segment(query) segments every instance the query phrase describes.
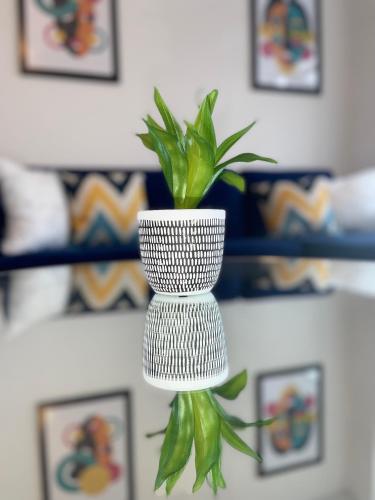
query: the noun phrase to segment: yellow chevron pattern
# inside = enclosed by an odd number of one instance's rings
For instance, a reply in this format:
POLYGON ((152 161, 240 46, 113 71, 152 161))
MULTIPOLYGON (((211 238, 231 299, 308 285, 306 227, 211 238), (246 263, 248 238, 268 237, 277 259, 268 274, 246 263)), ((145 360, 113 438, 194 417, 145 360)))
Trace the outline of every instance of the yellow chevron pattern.
POLYGON ((138 262, 129 261, 109 264, 103 271, 100 264, 86 265, 78 265, 73 267, 73 281, 75 291, 79 293, 82 301, 93 311, 97 311, 109 309, 118 300, 124 296, 129 298, 135 306, 140 307, 146 306, 148 299, 148 286, 143 271, 142 265, 138 262))
POLYGON ((317 291, 322 291, 329 288, 331 281, 331 266, 329 261, 324 260, 302 259, 289 259, 279 258, 269 262, 270 270, 272 278, 278 290, 290 290, 296 288, 306 281, 310 281, 314 286, 317 291))
POLYGON ((329 185, 326 179, 318 178, 309 191, 305 191, 295 183, 288 181, 279 181, 274 187, 267 201, 260 204, 260 208, 267 228, 271 233, 278 233, 282 232, 292 211, 307 222, 311 226, 318 229, 324 224, 331 209, 331 195, 329 185))
POLYGON ((101 225, 102 230, 107 229, 111 234, 115 234, 118 240, 126 242, 134 238, 137 230, 137 212, 144 209, 147 205, 143 174, 132 174, 129 179, 122 193, 102 176, 93 174, 86 177, 71 202, 71 216, 73 232, 73 238, 76 243, 85 242, 90 239, 96 224, 101 225))

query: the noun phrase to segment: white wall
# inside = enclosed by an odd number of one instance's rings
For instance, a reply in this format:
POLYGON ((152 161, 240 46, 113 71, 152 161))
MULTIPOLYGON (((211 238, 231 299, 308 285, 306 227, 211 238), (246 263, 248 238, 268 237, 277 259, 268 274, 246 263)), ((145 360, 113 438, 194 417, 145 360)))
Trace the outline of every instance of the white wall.
POLYGON ((350 65, 347 47, 352 38, 348 35, 347 0, 323 0, 324 66, 324 91, 321 97, 267 93, 252 90, 250 80, 250 23, 249 0, 190 0, 185 2, 173 0, 119 0, 120 8, 119 24, 121 44, 122 82, 118 85, 19 75, 17 58, 16 1, 2 0, 0 4, 0 155, 7 155, 30 163, 143 166, 156 164, 153 156, 140 145, 134 135, 142 126, 141 117, 153 109, 152 87, 157 84, 180 118, 191 118, 198 98, 215 86, 222 91, 216 115, 220 137, 239 129, 256 117, 260 122, 251 137, 244 139, 240 148, 274 156, 284 165, 305 166, 328 166, 340 170, 348 167, 348 117, 346 111, 347 84, 350 65))
MULTIPOLYGON (((133 134, 141 128, 141 117, 152 109, 152 86, 157 84, 180 118, 191 117, 197 100, 213 86, 222 91, 216 114, 220 136, 230 133, 258 117, 260 121, 252 136, 244 140, 240 147, 276 157, 282 164, 297 166, 331 166, 339 171, 350 170, 356 162, 371 163, 374 155, 372 99, 372 73, 367 74, 367 64, 372 65, 373 6, 372 1, 323 0, 324 40, 324 92, 318 97, 266 93, 252 90, 250 83, 250 30, 248 0, 191 0, 184 2, 173 0, 118 1, 121 7, 119 21, 123 76, 119 85, 19 75, 17 62, 16 1, 1 0, 0 8, 0 156, 7 155, 29 163, 44 164, 119 165, 142 166, 155 164, 154 158, 139 145, 133 134)), ((0 343, 1 448, 10 451, 0 459, 0 497, 8 500, 39 499, 38 459, 34 415, 34 403, 41 400, 126 386, 135 389, 136 443, 135 449, 138 496, 141 500, 151 499, 151 484, 155 472, 157 443, 145 442, 143 433, 165 423, 167 397, 143 385, 140 373, 140 354, 143 317, 137 314, 74 320, 36 327, 32 333, 11 343, 0 343)), ((343 437, 346 394, 344 381, 342 324, 337 318, 338 304, 333 298, 322 301, 275 302, 258 305, 228 305, 223 308, 227 327, 233 371, 247 366, 252 374, 268 368, 320 361, 327 366, 327 456, 323 465, 262 481, 256 478, 246 458, 226 452, 229 490, 221 497, 272 499, 287 491, 289 500, 310 500, 326 500, 347 487, 356 473, 346 474, 352 466, 343 437)), ((237 407, 244 416, 254 416, 253 393, 248 392, 237 407)), ((356 489, 359 500, 367 500, 369 476, 357 476, 367 481, 364 490, 356 489)))
POLYGON ((350 124, 351 147, 349 152, 352 165, 357 169, 375 165, 374 115, 375 111, 374 86, 375 76, 375 60, 373 56, 375 49, 374 27, 375 21, 375 2, 371 0, 361 0, 360 5, 356 2, 351 2, 348 7, 351 28, 348 32, 351 39, 350 65, 351 69, 351 74, 349 82, 349 92, 350 98, 345 109, 347 120, 350 124))
MULTIPOLYGON (((147 441, 143 434, 163 427, 168 419, 170 394, 151 388, 143 382, 141 374, 141 351, 144 317, 142 312, 129 313, 125 312, 60 320, 39 325, 13 341, 0 340, 0 389, 1 411, 0 417, 2 457, 0 461, 0 497, 9 500, 40 500, 39 459, 35 415, 36 402, 122 388, 131 388, 134 396, 134 456, 136 471, 138 500, 149 500, 153 499, 152 486, 156 471, 160 439, 147 441)), ((346 488, 345 464, 346 450, 346 430, 341 416, 347 412, 344 386, 343 341, 336 314, 338 297, 224 303, 222 309, 227 334, 231 373, 247 368, 249 372, 249 386, 239 400, 229 406, 230 410, 246 419, 255 418, 255 375, 266 370, 319 362, 325 366, 326 386, 325 432, 326 438, 324 462, 319 465, 264 479, 256 478, 254 465, 249 458, 226 447, 224 453, 224 468, 229 488, 219 498, 254 498, 258 500, 273 500, 287 496, 288 500, 329 500, 346 488)), ((179 489, 180 493, 176 498, 187 499, 193 482, 193 471, 189 470, 179 489)), ((248 432, 246 438, 255 444, 255 433, 248 432)), ((197 499, 208 498, 208 490, 204 489, 197 499)))

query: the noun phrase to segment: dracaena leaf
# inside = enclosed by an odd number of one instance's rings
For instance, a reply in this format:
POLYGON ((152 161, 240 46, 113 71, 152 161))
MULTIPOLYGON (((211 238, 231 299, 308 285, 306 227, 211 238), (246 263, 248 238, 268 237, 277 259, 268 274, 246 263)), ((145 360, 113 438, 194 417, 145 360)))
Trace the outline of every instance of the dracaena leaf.
POLYGON ((220 416, 230 425, 234 428, 238 429, 253 428, 251 427, 259 428, 271 425, 276 419, 276 418, 269 419, 265 420, 258 420, 254 422, 246 422, 239 418, 235 416, 229 415, 225 410, 215 398, 213 394, 211 394, 211 402, 220 416))
POLYGON ((240 174, 236 172, 229 170, 225 170, 221 173, 220 178, 220 180, 244 193, 246 189, 246 181, 244 177, 240 174))
POLYGON ((196 468, 196 480, 193 487, 194 493, 200 489, 204 482, 206 477, 214 465, 220 458, 220 420, 217 413, 211 404, 209 396, 206 391, 197 392, 191 393, 193 403, 194 419, 195 466, 196 468))
POLYGON ((207 97, 209 102, 211 115, 213 113, 217 99, 218 95, 218 91, 216 88, 209 93, 207 97))
POLYGON ((216 149, 216 140, 215 131, 212 119, 211 112, 211 104, 209 94, 203 101, 200 107, 198 115, 194 125, 195 130, 210 144, 212 149, 215 155, 216 149))
POLYGON ((167 481, 166 482, 166 491, 168 497, 172 492, 172 491, 178 480, 179 480, 185 469, 185 467, 182 467, 181 469, 172 475, 168 477, 167 481))
POLYGON ((249 163, 257 161, 259 161, 276 164, 277 163, 274 159, 257 155, 252 153, 244 153, 236 156, 224 162, 216 167, 216 169, 221 169, 225 167, 230 164, 237 163, 249 163))
POLYGON ((147 119, 146 121, 152 126, 157 129, 164 131, 166 131, 165 129, 152 118, 151 115, 147 115, 147 119))
POLYGON ((220 386, 213 389, 212 392, 219 395, 224 398, 230 400, 235 400, 238 396, 247 385, 247 372, 248 371, 244 370, 224 384, 220 386))
POLYGON ((201 200, 204 195, 206 187, 210 182, 214 174, 214 154, 210 145, 195 129, 192 125, 188 124, 187 141, 188 178, 187 180, 186 199, 185 208, 194 208, 201 200))
POLYGON ((145 122, 148 127, 150 137, 151 137, 154 145, 155 151, 157 155, 169 190, 173 197, 173 177, 172 164, 170 156, 168 151, 163 141, 159 135, 161 131, 153 127, 146 122, 145 122))
POLYGON ((171 420, 168 426, 163 445, 161 455, 157 477, 155 483, 155 489, 157 489, 169 478, 184 468, 190 457, 193 442, 194 432, 194 424, 191 395, 188 392, 183 394, 179 394, 173 406, 171 420))
POLYGON ((165 427, 164 429, 157 431, 149 433, 147 433, 145 437, 148 439, 150 439, 159 435, 163 435, 165 434, 167 429, 165 427))
POLYGON ((237 132, 226 139, 221 143, 217 149, 216 154, 216 164, 225 155, 227 151, 233 147, 245 134, 253 128, 256 123, 255 121, 243 129, 237 132))
POLYGON ((140 139, 145 147, 153 151, 155 151, 153 141, 150 135, 145 133, 139 133, 141 134, 136 134, 140 139))
POLYGON ((224 439, 227 443, 235 449, 253 458, 258 462, 262 462, 262 458, 257 452, 252 449, 236 434, 228 423, 223 420, 221 422, 221 432, 224 439))
POLYGON ((162 118, 166 128, 168 132, 176 137, 181 144, 183 143, 183 134, 180 126, 177 121, 172 114, 166 104, 157 88, 154 88, 154 100, 162 118))
POLYGON ((172 193, 177 207, 181 204, 185 197, 187 185, 187 160, 185 155, 181 150, 176 137, 162 130, 153 128, 148 122, 149 130, 153 131, 154 135, 158 137, 160 141, 163 145, 169 156, 171 166, 172 180, 172 193))

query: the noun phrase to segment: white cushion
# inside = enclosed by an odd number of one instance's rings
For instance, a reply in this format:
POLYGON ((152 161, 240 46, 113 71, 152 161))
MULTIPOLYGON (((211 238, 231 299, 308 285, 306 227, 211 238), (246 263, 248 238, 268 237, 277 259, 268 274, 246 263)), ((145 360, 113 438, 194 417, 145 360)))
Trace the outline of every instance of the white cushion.
POLYGON ((68 206, 62 186, 56 173, 52 172, 34 171, 9 160, 0 159, 0 176, 1 198, 6 219, 5 237, 2 243, 2 252, 9 255, 38 250, 40 249, 64 246, 69 240, 69 215, 68 206))
POLYGON ((8 306, 7 315, 3 322, 0 332, 9 337, 13 337, 25 333, 34 325, 59 315, 65 311, 70 294, 71 282, 71 266, 58 266, 56 267, 48 267, 37 269, 20 270, 10 274, 10 281, 7 299, 8 306))
POLYGON ((375 168, 370 168, 363 171, 348 176, 336 178, 332 182, 332 199, 333 209, 339 225, 342 230, 351 231, 365 231, 363 232, 375 231, 375 168))

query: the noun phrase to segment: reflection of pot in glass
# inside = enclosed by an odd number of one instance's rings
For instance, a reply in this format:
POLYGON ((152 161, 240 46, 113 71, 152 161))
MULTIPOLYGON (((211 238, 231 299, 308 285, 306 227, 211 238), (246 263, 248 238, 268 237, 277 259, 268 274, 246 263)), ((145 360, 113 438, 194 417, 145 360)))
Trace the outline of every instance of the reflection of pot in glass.
POLYGON ((186 391, 203 390, 220 384, 227 378, 228 371, 226 345, 222 320, 218 305, 213 295, 211 293, 193 297, 179 297, 155 295, 149 307, 146 319, 143 352, 143 371, 145 380, 152 385, 162 389, 174 391, 186 391))
POLYGON ((209 292, 217 282, 222 264, 225 227, 225 210, 196 209, 188 210, 154 210, 138 212, 141 261, 144 265, 147 279, 155 292, 174 295, 191 295, 209 292))

